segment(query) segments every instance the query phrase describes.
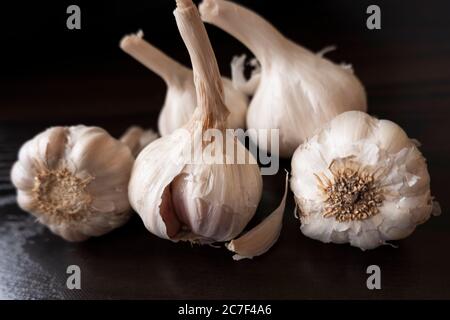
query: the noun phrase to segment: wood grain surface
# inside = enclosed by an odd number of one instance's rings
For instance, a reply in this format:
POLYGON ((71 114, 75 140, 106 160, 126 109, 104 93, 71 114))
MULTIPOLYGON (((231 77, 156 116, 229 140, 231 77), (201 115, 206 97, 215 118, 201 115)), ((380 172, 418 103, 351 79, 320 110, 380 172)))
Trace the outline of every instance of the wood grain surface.
MULTIPOLYGON (((40 33, 31 29, 28 38, 38 59, 21 64, 25 46, 21 47, 12 30, 8 29, 7 37, 15 44, 6 53, 8 58, 0 78, 0 298, 7 299, 394 299, 450 299, 450 259, 447 246, 450 242, 449 193, 450 169, 450 30, 448 2, 438 1, 432 5, 427 2, 413 1, 408 7, 381 1, 384 28, 378 33, 365 30, 365 1, 353 6, 347 1, 319 1, 320 5, 306 4, 308 10, 283 14, 281 8, 271 10, 271 6, 244 1, 249 6, 276 21, 276 25, 292 38, 315 50, 334 43, 340 48, 328 56, 334 61, 351 62, 367 89, 370 114, 394 121, 403 127, 410 137, 418 139, 422 144, 421 150, 428 161, 433 194, 440 203, 443 213, 418 228, 411 237, 395 243, 396 247, 387 246, 364 252, 346 245, 324 244, 307 238, 301 234, 298 221, 294 217, 293 195, 289 192, 282 233, 278 242, 268 254, 251 260, 235 262, 227 250, 166 241, 151 235, 136 215, 123 227, 107 235, 77 244, 67 243, 53 234, 16 206, 14 189, 9 180, 9 173, 21 144, 49 126, 79 124, 100 125, 118 137, 131 123, 155 128, 159 108, 163 103, 165 88, 162 81, 122 53, 117 47, 119 37, 136 26, 131 21, 143 19, 137 9, 128 15, 127 24, 118 20, 116 29, 105 31, 105 38, 89 49, 96 32, 108 29, 101 24, 102 13, 96 12, 101 22, 91 24, 79 36, 65 32, 59 39, 67 55, 58 58, 48 47, 36 45, 32 38, 40 33), (80 266, 82 274, 82 290, 66 289, 66 267, 74 264, 80 266), (366 268, 373 264, 379 265, 382 272, 382 290, 366 289, 366 268), (77 45, 72 54, 70 40, 77 45)), ((258 222, 278 205, 282 195, 284 169, 276 175, 264 177, 264 194, 252 225, 258 222)), ((208 27, 223 74, 229 74, 228 63, 233 55, 245 49, 235 41, 215 28, 208 27)), ((183 46, 170 20, 168 31, 148 32, 148 38, 182 61, 189 63, 183 46), (160 40, 164 32, 172 38, 172 42, 160 40)), ((283 160, 280 167, 290 170, 290 160, 283 160)), ((141 14, 153 16, 159 12, 152 8, 141 14)), ((170 5, 163 18, 172 19, 170 5)), ((43 44, 50 43, 49 37, 42 36, 43 44)))

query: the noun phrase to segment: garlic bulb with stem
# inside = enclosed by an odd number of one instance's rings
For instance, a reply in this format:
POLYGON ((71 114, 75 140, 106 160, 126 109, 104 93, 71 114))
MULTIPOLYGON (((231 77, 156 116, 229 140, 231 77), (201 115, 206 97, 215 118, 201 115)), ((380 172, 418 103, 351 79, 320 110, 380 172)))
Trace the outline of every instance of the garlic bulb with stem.
MULTIPOLYGON (((163 136, 145 148, 136 159, 129 184, 129 197, 131 205, 141 217, 147 229, 159 237, 173 241, 186 240, 203 244, 228 241, 239 235, 253 216, 260 200, 262 191, 262 179, 258 165, 252 155, 226 127, 225 122, 229 112, 223 101, 223 90, 217 63, 205 29, 196 7, 191 0, 177 0, 177 8, 174 13, 179 30, 190 55, 193 68, 198 107, 188 124, 169 135, 163 136), (237 162, 235 155, 244 155, 245 163, 237 162), (209 140, 207 134, 211 131, 216 134, 209 140), (199 161, 192 161, 193 157, 199 161)), ((245 258, 264 253, 271 247, 278 237, 281 224, 283 209, 279 209, 276 216, 262 222, 267 233, 268 240, 256 246, 252 241, 238 246, 245 253, 245 258)), ((260 232, 253 232, 256 236, 261 237, 260 232)))
MULTIPOLYGON (((366 111, 366 97, 364 88, 351 69, 337 65, 326 59, 320 54, 316 54, 298 45, 286 38, 264 19, 250 10, 228 1, 222 0, 203 0, 199 8, 203 21, 210 23, 226 31, 236 38, 249 48, 256 57, 261 65, 261 72, 258 86, 249 107, 247 117, 247 127, 254 129, 280 129, 280 150, 279 154, 283 157, 290 157, 298 146, 306 139, 311 136, 324 124, 340 113, 350 110, 366 111)), ((253 133, 252 138, 257 143, 257 133, 253 133)))
POLYGON ((226 150, 220 149, 217 143, 203 141, 203 135, 207 130, 216 129, 227 135, 225 122, 229 112, 223 101, 223 89, 217 64, 207 35, 196 8, 191 1, 178 1, 175 15, 178 26, 191 58, 198 106, 191 119, 184 127, 158 139, 145 148, 137 158, 132 173, 129 186, 129 197, 131 205, 142 218, 147 229, 157 236, 175 241, 188 240, 204 243, 230 240, 241 232, 255 213, 262 191, 262 180, 259 168, 252 156, 236 138, 232 137, 235 149, 244 154, 254 162, 250 164, 221 164, 216 161, 210 163, 203 161, 209 145, 212 149, 211 153, 216 160, 227 156, 226 150), (191 146, 195 148, 192 152, 201 156, 199 163, 190 162, 191 146), (192 143, 199 140, 203 143, 192 143))
POLYGON ((430 180, 425 159, 415 144, 397 124, 387 120, 378 120, 363 112, 349 111, 338 116, 331 121, 317 134, 303 144, 296 150, 292 159, 292 171, 291 186, 299 211, 299 217, 301 221, 301 231, 307 236, 324 242, 349 243, 364 250, 375 248, 391 240, 398 240, 408 236, 415 230, 416 226, 427 221, 433 211, 433 203, 430 191, 430 180))
MULTIPOLYGON (((161 135, 166 135, 181 127, 187 123, 191 117, 197 104, 192 70, 182 65, 166 55, 143 39, 143 32, 141 30, 136 34, 128 35, 123 38, 120 43, 120 48, 145 66, 159 75, 166 82, 167 90, 165 101, 158 120, 158 128, 161 135)), ((230 109, 230 114, 227 121, 227 128, 245 128, 248 99, 245 94, 234 88, 230 79, 222 76, 225 102, 230 109)))
MULTIPOLYGON (((17 202, 21 208, 35 216, 39 222, 49 227, 52 232, 69 241, 83 241, 92 236, 100 236, 124 224, 130 216, 130 207, 127 195, 128 184, 134 159, 130 147, 135 149, 135 145, 128 145, 113 138, 104 130, 98 127, 90 127, 79 125, 70 127, 52 127, 37 135, 22 146, 19 152, 19 158, 12 168, 11 179, 17 190, 17 202)), ((129 136, 132 132, 136 137, 136 130, 130 130, 124 136, 123 141, 132 141, 129 136)))

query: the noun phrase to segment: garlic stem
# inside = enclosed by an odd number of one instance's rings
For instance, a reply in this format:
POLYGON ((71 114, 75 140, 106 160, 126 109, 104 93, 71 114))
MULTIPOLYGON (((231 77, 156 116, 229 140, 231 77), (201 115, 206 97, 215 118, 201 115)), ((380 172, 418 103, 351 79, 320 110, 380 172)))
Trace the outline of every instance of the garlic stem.
POLYGON ((171 58, 158 49, 147 42, 143 38, 143 33, 141 30, 134 34, 128 35, 122 38, 120 42, 120 48, 135 59, 160 76, 165 81, 168 86, 170 84, 175 85, 181 85, 186 76, 190 76, 190 72, 187 68, 171 58))
POLYGON ((270 53, 280 48, 284 48, 289 41, 277 30, 269 23, 260 16, 248 9, 233 3, 221 0, 203 0, 199 8, 203 21, 213 24, 222 29, 236 38, 250 49, 263 66, 270 62, 270 53))
POLYGON ((177 8, 174 13, 180 34, 190 55, 193 69, 197 100, 197 104, 203 111, 201 115, 203 123, 203 129, 214 128, 223 128, 229 112, 224 103, 223 85, 215 56, 204 25, 197 9, 191 0, 177 0, 177 8))

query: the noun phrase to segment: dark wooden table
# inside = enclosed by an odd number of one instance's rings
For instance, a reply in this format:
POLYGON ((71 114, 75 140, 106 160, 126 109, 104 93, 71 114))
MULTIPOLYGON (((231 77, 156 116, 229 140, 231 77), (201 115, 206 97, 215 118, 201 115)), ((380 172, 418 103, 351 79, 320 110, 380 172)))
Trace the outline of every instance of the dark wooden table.
MULTIPOLYGON (((412 136, 423 143, 421 149, 428 161, 433 193, 441 204, 443 213, 418 228, 411 237, 396 243, 398 248, 387 246, 364 252, 346 245, 323 244, 301 235, 298 222, 294 217, 294 204, 292 192, 288 197, 282 234, 278 242, 269 253, 253 260, 234 262, 227 250, 166 241, 151 235, 136 215, 123 227, 107 235, 78 244, 68 243, 52 234, 15 205, 15 192, 9 180, 9 172, 21 144, 48 126, 83 123, 102 126, 117 136, 130 124, 155 126, 159 107, 164 98, 164 85, 159 79, 119 52, 116 46, 120 35, 135 27, 134 23, 117 22, 118 26, 99 44, 93 41, 92 33, 108 28, 92 23, 82 35, 63 34, 77 45, 74 54, 68 41, 62 40, 63 50, 55 52, 48 49, 34 50, 39 59, 18 64, 17 60, 25 55, 24 50, 8 50, 10 64, 1 78, 0 109, 0 298, 25 299, 231 299, 251 298, 274 299, 450 299, 450 257, 447 246, 450 242, 449 192, 450 170, 450 25, 446 16, 449 6, 442 1, 433 6, 413 2, 406 7, 382 1, 383 29, 375 32, 366 31, 364 23, 366 1, 352 7, 348 1, 342 1, 343 8, 320 0, 322 7, 309 4, 309 11, 282 14, 281 9, 272 10, 264 5, 255 6, 262 14, 271 17, 285 33, 315 50, 332 43, 338 44, 339 50, 329 55, 332 60, 351 62, 367 88, 371 114, 397 122, 412 136), (370 291, 366 286, 366 268, 373 264, 380 266, 382 274, 382 289, 370 291), (68 265, 79 265, 82 273, 82 290, 68 290, 66 286, 68 265), (57 58, 57 54, 67 54, 65 59, 57 58)), ((264 177, 264 196, 253 223, 257 222, 277 206, 282 194, 283 170, 278 175, 264 177)), ((232 54, 241 52, 244 48, 216 29, 209 28, 223 73, 229 74, 227 64, 232 54)), ((185 63, 188 59, 179 38, 171 45, 149 32, 149 38, 185 63)), ((166 32, 170 37, 177 34, 172 24, 166 32)), ((290 169, 289 160, 282 162, 282 168, 290 169)), ((19 46, 19 41, 10 34, 10 40, 19 46)), ((171 9, 164 18, 171 19, 171 9)), ((33 29, 28 40, 33 43, 33 29)), ((44 44, 50 43, 49 37, 43 39, 44 44)))

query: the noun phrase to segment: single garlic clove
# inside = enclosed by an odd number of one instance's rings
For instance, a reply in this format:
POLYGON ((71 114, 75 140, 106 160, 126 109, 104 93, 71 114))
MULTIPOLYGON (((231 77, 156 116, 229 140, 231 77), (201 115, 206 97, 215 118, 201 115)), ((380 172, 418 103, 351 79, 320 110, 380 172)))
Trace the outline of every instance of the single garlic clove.
MULTIPOLYGON (((138 33, 124 36, 120 43, 121 49, 163 78, 167 85, 167 91, 164 104, 158 119, 158 128, 161 135, 166 135, 183 126, 189 121, 197 105, 195 89, 192 70, 188 69, 172 59, 143 39, 143 32, 139 31, 138 33)), ((222 79, 223 83, 225 103, 230 107, 230 115, 227 120, 227 128, 245 128, 248 99, 244 94, 234 88, 231 80, 224 77, 222 79)))
POLYGON ((256 256, 259 256, 267 252, 277 241, 281 232, 288 188, 288 173, 286 174, 285 191, 281 202, 276 210, 275 210, 258 225, 243 235, 227 244, 227 248, 236 254, 232 256, 234 260, 251 259, 256 256))
POLYGON ((339 115, 325 126, 322 130, 299 147, 292 158, 292 176, 290 185, 300 212, 301 230, 306 236, 325 242, 348 243, 364 250, 375 248, 392 240, 398 240, 409 236, 419 224, 425 223, 433 212, 433 201, 430 190, 430 180, 425 159, 415 144, 398 125, 390 121, 376 119, 362 112, 351 111, 339 115))
MULTIPOLYGON (((262 183, 260 171, 257 165, 241 164, 224 165, 219 163, 206 166, 187 165, 179 175, 173 180, 171 185, 174 208, 178 218, 190 231, 190 239, 196 236, 204 242, 227 241, 237 236, 245 227, 253 216, 261 197, 262 183), (201 223, 203 220, 209 223, 201 223)), ((248 153, 238 141, 237 147, 241 153, 248 153)))
POLYGON ((143 134, 144 130, 141 128, 137 126, 130 126, 126 131, 120 138, 120 141, 125 144, 129 147, 133 155, 136 156, 140 150, 140 140, 143 134))
POLYGON ((186 134, 185 129, 179 129, 169 135, 164 136, 156 140, 141 151, 136 160, 133 168, 128 189, 130 202, 134 210, 139 214, 148 230, 159 237, 168 239, 179 231, 177 227, 171 227, 179 224, 176 215, 172 214, 172 204, 171 197, 163 197, 164 191, 169 188, 171 183, 182 170, 184 166, 183 146, 189 144, 190 134, 186 134))
MULTIPOLYGON (((298 146, 311 136, 325 124, 339 114, 351 110, 358 110, 365 111, 367 107, 366 94, 363 86, 351 69, 333 63, 329 60, 294 43, 288 39, 261 17, 252 11, 232 2, 221 0, 204 0, 199 7, 203 21, 213 24, 229 33, 248 47, 260 62, 261 68, 257 88, 250 103, 247 115, 247 127, 251 129, 279 129, 279 155, 283 157, 290 157, 298 146)), ((258 135, 254 130, 250 135, 251 139, 261 147, 268 150, 272 148, 270 141, 266 145, 260 141, 264 138, 258 135)), ((237 82, 242 84, 242 76, 237 82)))
POLYGON ((120 141, 129 147, 134 157, 136 157, 143 148, 150 143, 158 138, 158 134, 151 129, 145 130, 138 126, 132 126, 127 129, 125 133, 121 136, 120 141))
POLYGON ((156 132, 151 129, 147 129, 146 131, 145 129, 140 138, 139 145, 139 152, 149 144, 157 139, 159 136, 156 132))
POLYGON ((21 208, 37 217, 38 221, 49 227, 51 231, 69 241, 81 241, 93 236, 101 235, 110 231, 125 223, 130 215, 130 208, 127 196, 127 187, 132 166, 134 160, 129 149, 126 145, 111 137, 105 130, 95 127, 80 126, 69 127, 54 127, 46 130, 24 144, 19 152, 19 160, 14 164, 11 174, 11 179, 17 190, 17 201, 21 208))

